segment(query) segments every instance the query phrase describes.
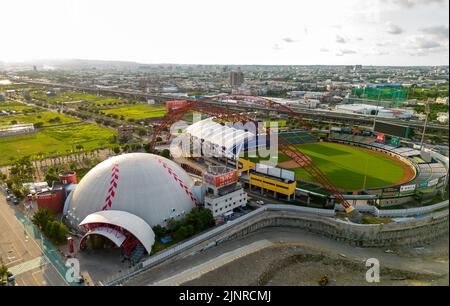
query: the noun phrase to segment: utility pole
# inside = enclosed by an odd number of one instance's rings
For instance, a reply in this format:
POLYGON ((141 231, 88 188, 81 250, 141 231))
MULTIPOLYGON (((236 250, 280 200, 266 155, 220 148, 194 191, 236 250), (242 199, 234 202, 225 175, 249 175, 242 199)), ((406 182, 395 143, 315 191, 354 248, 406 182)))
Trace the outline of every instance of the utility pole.
POLYGON ((429 99, 428 99, 425 105, 425 114, 426 116, 423 130, 422 134, 420 147, 420 151, 422 151, 423 147, 424 139, 425 134, 428 121, 429 113, 429 99))

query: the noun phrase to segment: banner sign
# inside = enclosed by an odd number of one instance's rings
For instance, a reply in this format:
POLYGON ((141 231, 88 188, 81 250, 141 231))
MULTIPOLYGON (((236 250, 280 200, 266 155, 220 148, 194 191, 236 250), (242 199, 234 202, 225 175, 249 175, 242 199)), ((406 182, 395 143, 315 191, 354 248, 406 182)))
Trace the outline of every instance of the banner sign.
POLYGON ((414 191, 416 189, 416 185, 414 184, 410 185, 405 185, 400 187, 400 192, 414 191))
POLYGON ((233 170, 233 171, 218 175, 214 175, 209 173, 204 173, 203 175, 203 179, 205 182, 218 188, 231 184, 237 181, 238 177, 237 172, 238 174, 237 170, 233 170))
POLYGON ((385 139, 385 135, 383 133, 379 133, 377 136, 377 142, 380 143, 384 143, 385 139))

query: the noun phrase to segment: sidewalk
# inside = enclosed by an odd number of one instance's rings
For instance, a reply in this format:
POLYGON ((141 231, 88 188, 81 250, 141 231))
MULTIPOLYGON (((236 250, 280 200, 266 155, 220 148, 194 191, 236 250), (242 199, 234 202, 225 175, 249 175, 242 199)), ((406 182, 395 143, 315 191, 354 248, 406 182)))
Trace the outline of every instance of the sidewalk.
POLYGON ((65 260, 57 249, 53 246, 51 242, 42 235, 40 230, 28 219, 28 217, 21 212, 16 209, 15 215, 18 221, 23 224, 24 228, 30 237, 35 240, 39 247, 42 251, 43 255, 50 263, 56 270, 61 277, 67 285, 76 286, 81 286, 77 283, 69 283, 65 280, 65 276, 68 269, 65 265, 65 260))

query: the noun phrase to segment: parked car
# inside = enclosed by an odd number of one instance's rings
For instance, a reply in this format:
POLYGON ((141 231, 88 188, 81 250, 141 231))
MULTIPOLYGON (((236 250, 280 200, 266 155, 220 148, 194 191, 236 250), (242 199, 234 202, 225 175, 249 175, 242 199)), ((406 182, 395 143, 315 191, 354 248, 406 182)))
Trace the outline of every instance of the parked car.
POLYGON ((5 189, 5 190, 8 195, 12 194, 12 191, 8 188, 5 189))
POLYGON ((18 205, 20 203, 19 199, 15 198, 13 200, 13 204, 16 205, 18 205))
POLYGON ((259 200, 255 202, 259 205, 264 205, 264 201, 260 200, 259 200))
POLYGON ((9 194, 6 198, 7 201, 11 201, 12 200, 12 196, 10 195, 9 194))
POLYGON ((10 271, 8 274, 7 283, 8 281, 8 286, 15 286, 15 277, 10 271))

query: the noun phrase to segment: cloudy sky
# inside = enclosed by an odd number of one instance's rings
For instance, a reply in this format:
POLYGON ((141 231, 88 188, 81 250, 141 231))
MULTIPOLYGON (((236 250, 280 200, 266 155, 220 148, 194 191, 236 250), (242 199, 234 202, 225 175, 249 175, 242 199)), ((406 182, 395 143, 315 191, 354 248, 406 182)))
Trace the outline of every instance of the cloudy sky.
POLYGON ((147 63, 250 64, 352 64, 377 65, 449 65, 449 0, 240 0, 38 0, 1 0, 0 34, 0 61, 19 61, 33 59, 66 58, 125 60, 147 63))

